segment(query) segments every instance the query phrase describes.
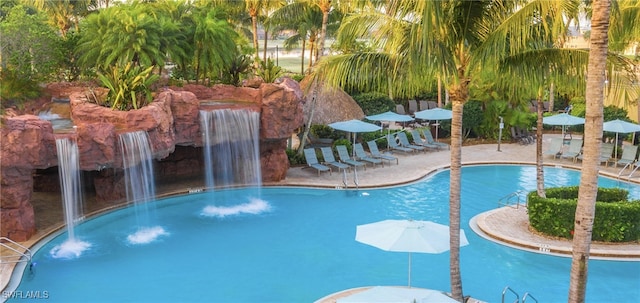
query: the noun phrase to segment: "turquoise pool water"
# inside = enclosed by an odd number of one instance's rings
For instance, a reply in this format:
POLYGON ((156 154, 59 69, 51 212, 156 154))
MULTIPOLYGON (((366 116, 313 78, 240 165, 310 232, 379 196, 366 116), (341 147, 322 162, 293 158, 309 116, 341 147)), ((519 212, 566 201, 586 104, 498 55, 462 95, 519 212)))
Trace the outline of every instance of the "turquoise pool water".
MULTIPOLYGON (((387 219, 410 218, 448 224, 448 171, 444 170, 416 183, 398 187, 352 191, 299 188, 262 188, 260 199, 246 196, 255 194, 256 190, 246 189, 191 194, 157 201, 152 217, 165 233, 147 244, 134 244, 126 239, 137 230, 134 210, 128 207, 84 222, 77 227, 76 236, 92 246, 75 259, 57 259, 51 256, 52 249, 66 240, 66 234, 62 233, 42 245, 34 255, 34 273, 26 270, 12 302, 24 302, 27 294, 45 293, 50 302, 312 302, 331 293, 354 287, 377 285, 407 285, 407 254, 383 251, 354 241, 356 225, 387 219)), ((540 302, 566 302, 571 259, 522 251, 490 242, 476 235, 469 226, 468 221, 479 213, 496 208, 500 198, 517 190, 533 190, 535 186, 535 167, 499 165, 463 167, 462 224, 470 244, 461 248, 461 263, 464 294, 489 302, 500 302, 502 291, 506 285, 522 295, 528 291, 540 302)), ((587 302, 632 302, 640 297, 640 262, 593 261, 589 263, 587 302)), ((449 291, 448 253, 438 254, 413 254, 412 286, 449 291)), ((579 172, 547 167, 545 177, 548 187, 579 183, 579 172)), ((602 178, 601 186, 610 187, 619 186, 629 189, 633 198, 640 198, 640 187, 602 178)), ((384 173, 382 168, 367 173, 384 173)))

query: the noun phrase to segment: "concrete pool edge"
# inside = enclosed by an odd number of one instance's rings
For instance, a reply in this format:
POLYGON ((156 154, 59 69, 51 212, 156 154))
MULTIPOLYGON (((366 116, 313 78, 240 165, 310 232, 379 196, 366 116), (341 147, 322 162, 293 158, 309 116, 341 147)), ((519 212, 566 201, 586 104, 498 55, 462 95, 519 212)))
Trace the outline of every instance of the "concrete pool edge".
MULTIPOLYGON (((539 234, 530 230, 526 208, 521 206, 517 208, 508 206, 499 208, 482 213, 475 216, 470 220, 469 225, 474 232, 483 238, 506 246, 531 252, 571 258, 572 256, 572 240, 547 237, 539 234)), ((615 244, 596 242, 592 242, 590 249, 590 259, 598 260, 617 261, 627 261, 636 262, 640 261, 640 243, 615 243, 615 244)))

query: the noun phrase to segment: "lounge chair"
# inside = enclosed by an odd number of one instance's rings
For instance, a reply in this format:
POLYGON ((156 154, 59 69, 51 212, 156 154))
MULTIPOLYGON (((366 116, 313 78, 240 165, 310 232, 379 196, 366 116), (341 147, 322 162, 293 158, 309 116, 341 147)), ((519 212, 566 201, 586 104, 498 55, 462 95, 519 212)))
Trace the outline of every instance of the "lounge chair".
POLYGON ((582 150, 583 140, 581 139, 571 139, 568 150, 563 152, 561 156, 562 158, 569 159, 569 158, 573 160, 573 162, 576 162, 577 157, 579 156, 582 150))
POLYGON ((415 149, 410 148, 401 146, 396 142, 396 138, 392 135, 387 135, 387 144, 390 149, 407 153, 416 151, 415 150, 415 149))
POLYGON ((375 141, 368 141, 367 143, 369 150, 369 151, 372 156, 372 157, 380 159, 384 161, 388 161, 390 164, 394 159, 398 165, 400 163, 399 162, 398 158, 393 156, 389 154, 383 153, 380 152, 375 141))
POLYGON ((438 147, 439 148, 443 148, 450 149, 450 145, 446 143, 440 142, 435 141, 430 131, 425 129, 419 129, 419 131, 424 137, 427 144, 434 145, 438 147))
POLYGON ((439 147, 438 145, 432 144, 427 143, 425 139, 424 141, 421 136, 419 131, 416 129, 412 129, 411 132, 413 140, 413 144, 425 147, 431 149, 438 149, 439 147))
POLYGON ((549 148, 542 154, 547 155, 553 155, 554 159, 560 157, 562 153, 563 143, 563 139, 561 138, 552 138, 550 144, 549 148))
POLYGON ((366 171, 366 164, 363 162, 358 161, 351 158, 345 145, 338 145, 337 144, 336 149, 338 153, 338 156, 341 162, 345 163, 354 167, 355 170, 358 167, 363 167, 366 171))
MULTIPOLYGON (((612 157, 614 150, 614 144, 610 143, 603 143, 601 147, 599 158, 599 163, 605 163, 605 166, 607 166, 609 161, 613 161, 612 157)), ((576 158, 579 160, 583 160, 583 154, 581 154, 576 158)))
POLYGON ((405 132, 401 131, 403 132, 398 132, 396 136, 400 142, 400 144, 401 146, 406 147, 419 151, 426 151, 426 147, 417 145, 410 143, 407 136, 405 132))
POLYGON ((623 169, 621 170, 623 171, 632 164, 637 161, 637 156, 638 146, 636 145, 625 145, 624 144, 622 153, 621 158, 614 162, 614 166, 616 167, 619 165, 624 165, 623 169))
POLYGON ((396 104, 396 113, 404 115, 405 114, 406 114, 405 110, 403 105, 399 104, 396 104))
POLYGON ((384 167, 383 163, 384 162, 380 159, 368 156, 363 147, 361 143, 355 143, 353 147, 354 149, 356 160, 360 160, 371 164, 375 167, 375 165, 379 164, 384 167))
POLYGON ((343 163, 338 162, 335 158, 333 152, 333 150, 329 147, 320 147, 324 160, 323 164, 330 166, 332 166, 338 169, 338 171, 343 170, 347 170, 351 167, 350 166, 343 163))
POLYGON ((306 160, 308 167, 316 169, 318 172, 318 176, 322 172, 329 171, 330 175, 332 170, 328 167, 319 163, 316 153, 316 152, 314 148, 305 148, 304 151, 305 160, 306 160))

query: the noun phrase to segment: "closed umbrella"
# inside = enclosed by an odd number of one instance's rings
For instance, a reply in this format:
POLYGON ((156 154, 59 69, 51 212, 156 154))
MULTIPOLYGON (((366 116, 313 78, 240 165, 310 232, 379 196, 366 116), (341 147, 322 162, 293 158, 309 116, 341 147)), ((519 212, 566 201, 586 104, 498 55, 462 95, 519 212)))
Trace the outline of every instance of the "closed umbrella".
POLYGON ((603 131, 614 132, 616 133, 616 139, 614 147, 614 154, 617 158, 618 133, 625 133, 640 132, 640 125, 622 120, 616 119, 617 120, 608 121, 603 123, 603 131))
MULTIPOLYGON (((449 228, 448 226, 428 221, 400 220, 385 220, 377 222, 357 226, 356 237, 356 241, 376 247, 386 251, 403 252, 409 252, 409 288, 411 285, 411 252, 438 254, 449 250, 449 228)), ((460 246, 464 246, 469 244, 463 230, 460 230, 460 246)))
POLYGON ((438 129, 439 125, 438 121, 443 120, 447 120, 452 119, 452 111, 450 110, 439 108, 435 108, 416 112, 413 116, 418 119, 429 120, 436 120, 436 132, 435 139, 437 142, 438 134, 438 129))

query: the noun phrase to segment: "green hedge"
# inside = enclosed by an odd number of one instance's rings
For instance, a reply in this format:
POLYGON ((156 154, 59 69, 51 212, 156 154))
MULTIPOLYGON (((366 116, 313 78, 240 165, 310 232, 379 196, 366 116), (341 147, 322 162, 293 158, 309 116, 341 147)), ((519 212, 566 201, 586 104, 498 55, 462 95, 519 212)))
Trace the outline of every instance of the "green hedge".
MULTIPOLYGON (((627 242, 640 240, 640 202, 635 200, 628 201, 628 191, 618 188, 599 188, 598 191, 593 229, 592 240, 610 242, 627 242)), ((529 193, 527 202, 530 225, 536 230, 545 234, 571 239, 573 235, 574 224, 578 193, 578 186, 572 187, 562 187, 545 189, 547 198, 540 198, 535 190, 529 193)))

